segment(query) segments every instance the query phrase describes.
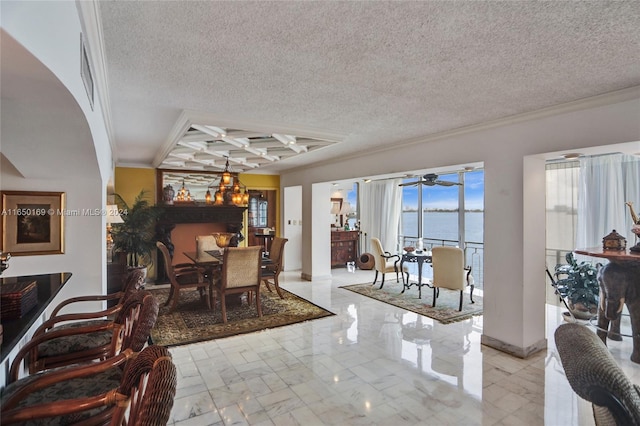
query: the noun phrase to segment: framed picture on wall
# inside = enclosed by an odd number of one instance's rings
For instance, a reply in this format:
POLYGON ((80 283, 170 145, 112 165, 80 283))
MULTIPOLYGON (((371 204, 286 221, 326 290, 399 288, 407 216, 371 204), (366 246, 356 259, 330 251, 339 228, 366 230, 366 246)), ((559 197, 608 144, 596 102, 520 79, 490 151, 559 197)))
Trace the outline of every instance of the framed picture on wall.
POLYGON ((2 251, 9 253, 13 256, 59 254, 64 253, 64 220, 65 192, 2 191, 2 218, 1 222, 2 246, 2 251))

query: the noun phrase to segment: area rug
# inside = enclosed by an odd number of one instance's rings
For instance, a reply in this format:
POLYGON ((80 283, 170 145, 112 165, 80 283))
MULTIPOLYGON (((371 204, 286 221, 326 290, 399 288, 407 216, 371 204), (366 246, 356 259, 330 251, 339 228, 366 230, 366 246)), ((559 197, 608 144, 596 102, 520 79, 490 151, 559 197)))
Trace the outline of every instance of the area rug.
POLYGON ((200 299, 197 291, 187 291, 181 292, 178 306, 173 313, 169 313, 169 306, 163 306, 169 295, 169 288, 151 290, 161 305, 158 319, 152 331, 151 336, 154 344, 166 346, 175 346, 221 338, 283 326, 330 316, 334 314, 314 304, 283 289, 285 299, 280 299, 276 292, 261 291, 261 300, 263 315, 260 319, 257 315, 255 305, 249 306, 243 296, 241 306, 228 306, 227 311, 228 324, 223 324, 219 301, 215 311, 209 310, 200 299))
POLYGON ((413 286, 402 294, 402 285, 394 282, 386 282, 383 288, 379 289, 380 283, 379 281, 374 285, 368 283, 342 286, 342 288, 400 308, 423 315, 436 320, 443 324, 451 323, 464 320, 477 315, 482 315, 483 309, 483 298, 474 293, 474 305, 470 302, 468 290, 463 294, 463 306, 462 311, 458 311, 459 303, 459 292, 441 289, 436 302, 436 307, 432 307, 433 295, 433 289, 426 286, 422 286, 422 299, 418 298, 418 288, 413 286))

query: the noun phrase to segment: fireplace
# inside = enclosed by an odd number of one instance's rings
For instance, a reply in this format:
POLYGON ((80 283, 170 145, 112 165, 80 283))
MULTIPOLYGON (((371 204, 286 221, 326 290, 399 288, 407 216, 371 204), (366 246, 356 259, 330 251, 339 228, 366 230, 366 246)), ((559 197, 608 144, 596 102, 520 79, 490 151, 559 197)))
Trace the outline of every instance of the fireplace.
MULTIPOLYGON (((188 205, 169 205, 163 206, 164 212, 156 226, 156 238, 166 245, 173 259, 173 264, 191 262, 182 253, 186 251, 195 251, 195 235, 209 235, 214 232, 231 232, 238 233, 240 241, 244 238, 242 232, 245 207, 198 205, 190 204, 188 205)), ((164 261, 162 255, 158 252, 157 261, 157 278, 156 283, 166 283, 168 280, 166 275, 164 261)))

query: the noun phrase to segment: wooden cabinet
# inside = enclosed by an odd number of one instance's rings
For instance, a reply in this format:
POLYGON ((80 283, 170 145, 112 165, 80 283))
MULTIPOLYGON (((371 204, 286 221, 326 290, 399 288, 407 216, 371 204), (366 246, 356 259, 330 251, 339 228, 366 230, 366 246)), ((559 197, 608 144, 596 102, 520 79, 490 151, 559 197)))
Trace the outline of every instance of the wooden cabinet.
POLYGON ((346 262, 355 262, 357 257, 358 247, 358 237, 359 231, 331 231, 331 267, 342 266, 346 266, 346 262))

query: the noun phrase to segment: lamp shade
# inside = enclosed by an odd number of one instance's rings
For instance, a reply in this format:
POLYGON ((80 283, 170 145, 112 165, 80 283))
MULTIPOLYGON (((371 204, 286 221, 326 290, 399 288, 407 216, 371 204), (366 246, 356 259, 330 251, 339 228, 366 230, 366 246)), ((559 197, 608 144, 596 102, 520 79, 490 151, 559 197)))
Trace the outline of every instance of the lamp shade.
POLYGON ((345 201, 344 203, 343 201, 339 214, 344 215, 349 215, 353 213, 353 210, 350 203, 345 201))
POLYGON ((119 213, 119 210, 117 205, 107 205, 106 210, 106 222, 109 224, 123 223, 124 222, 122 218, 119 213))

